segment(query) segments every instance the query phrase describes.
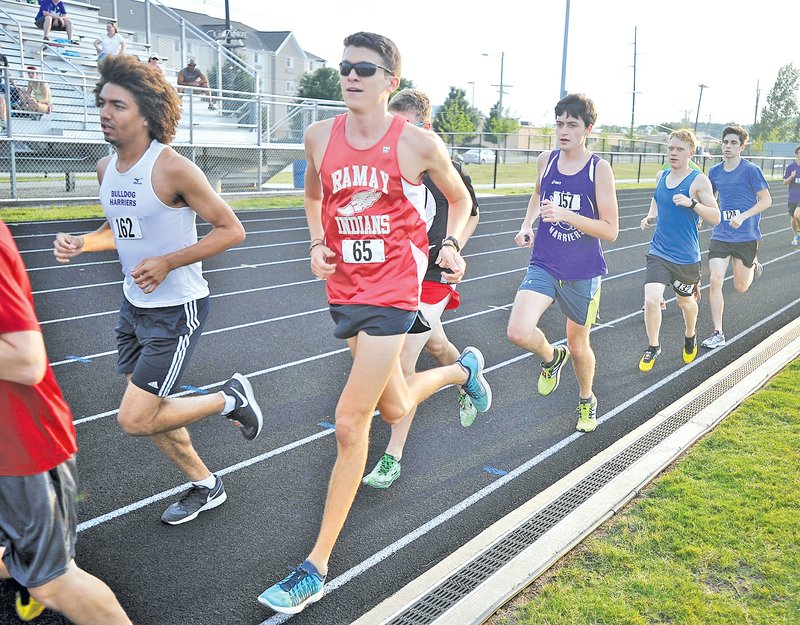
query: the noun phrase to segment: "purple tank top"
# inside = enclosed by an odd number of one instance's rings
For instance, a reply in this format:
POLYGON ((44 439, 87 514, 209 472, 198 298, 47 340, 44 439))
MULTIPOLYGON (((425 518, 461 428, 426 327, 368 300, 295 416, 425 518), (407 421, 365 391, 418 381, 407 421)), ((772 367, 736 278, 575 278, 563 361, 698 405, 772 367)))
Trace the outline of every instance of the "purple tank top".
MULTIPOLYGON (((535 236, 530 265, 541 267, 559 280, 584 280, 607 274, 607 266, 604 259, 599 239, 586 234, 563 222, 545 223, 539 220, 535 236)), ((560 150, 553 150, 541 179, 540 198, 550 200, 559 205, 592 219, 598 219, 595 178, 597 164, 601 158, 593 154, 585 166, 576 174, 566 175, 558 171, 557 164, 560 150)))

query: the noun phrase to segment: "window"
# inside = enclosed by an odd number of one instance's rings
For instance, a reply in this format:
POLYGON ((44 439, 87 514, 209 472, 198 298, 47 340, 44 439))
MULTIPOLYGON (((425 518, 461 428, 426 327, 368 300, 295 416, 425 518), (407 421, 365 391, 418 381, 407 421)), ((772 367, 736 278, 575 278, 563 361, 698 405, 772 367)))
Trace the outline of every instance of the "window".
POLYGON ((294 67, 294 58, 292 57, 287 57, 286 60, 286 68, 289 69, 293 69, 294 67))
POLYGON ((296 90, 295 84, 294 81, 286 81, 286 88, 285 90, 287 94, 293 94, 296 90))

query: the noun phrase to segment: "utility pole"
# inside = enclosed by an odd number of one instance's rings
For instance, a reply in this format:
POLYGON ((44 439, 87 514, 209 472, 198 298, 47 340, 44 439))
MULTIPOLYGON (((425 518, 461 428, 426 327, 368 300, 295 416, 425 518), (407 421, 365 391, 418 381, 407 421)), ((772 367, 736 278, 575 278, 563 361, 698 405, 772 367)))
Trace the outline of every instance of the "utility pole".
POLYGON ((757 124, 758 120, 758 112, 760 96, 760 83, 757 79, 756 96, 754 118, 753 125, 757 124))
POLYGON ((630 139, 633 140, 634 136, 635 121, 634 123, 635 115, 636 84, 637 54, 637 26, 634 29, 634 40, 633 44, 634 48, 633 71, 632 107, 631 116, 630 135, 630 139))
POLYGON ((559 100, 566 96, 565 81, 567 60, 568 40, 570 5, 570 0, 566 0, 566 6, 563 47, 562 62, 561 84, 560 91, 559 100))
POLYGON ((702 99, 703 90, 709 86, 701 83, 699 85, 700 89, 700 93, 698 103, 695 122, 694 127, 694 133, 697 134, 698 119, 699 121, 700 106, 702 99))

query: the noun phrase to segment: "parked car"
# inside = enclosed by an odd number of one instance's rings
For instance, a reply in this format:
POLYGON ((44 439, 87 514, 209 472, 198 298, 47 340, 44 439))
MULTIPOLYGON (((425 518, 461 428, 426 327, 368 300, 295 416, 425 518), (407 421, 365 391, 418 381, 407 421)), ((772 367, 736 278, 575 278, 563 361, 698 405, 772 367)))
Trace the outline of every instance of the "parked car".
POLYGON ((463 155, 464 163, 471 164, 484 164, 494 162, 495 158, 495 154, 494 150, 488 149, 468 149, 463 155))

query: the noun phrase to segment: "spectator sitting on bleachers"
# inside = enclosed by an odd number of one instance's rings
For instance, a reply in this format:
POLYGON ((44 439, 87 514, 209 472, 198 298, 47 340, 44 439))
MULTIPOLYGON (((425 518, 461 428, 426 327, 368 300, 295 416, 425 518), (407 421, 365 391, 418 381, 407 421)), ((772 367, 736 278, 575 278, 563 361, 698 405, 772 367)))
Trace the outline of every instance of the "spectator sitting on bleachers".
POLYGON ((199 94, 204 94, 208 96, 208 108, 214 110, 215 108, 210 93, 208 80, 204 73, 196 66, 196 62, 194 58, 190 58, 187 63, 187 66, 180 70, 177 78, 178 88, 178 93, 191 93, 196 92, 199 94), (192 87, 196 89, 187 89, 184 87, 192 87))
POLYGON ((49 86, 45 81, 38 78, 36 66, 28 66, 28 79, 27 88, 19 90, 20 96, 21 110, 44 114, 48 114, 52 111, 51 92, 49 86))
POLYGON ((66 8, 61 0, 39 0, 40 7, 35 19, 35 25, 43 30, 43 40, 49 41, 49 36, 50 30, 66 31, 67 38, 71 44, 78 44, 79 42, 73 39, 72 23, 70 18, 68 17, 66 8))
POLYGON ((162 75, 165 75, 165 72, 163 68, 159 63, 160 59, 159 55, 157 53, 153 53, 148 60, 148 64, 156 68, 160 71, 162 75))
POLYGON ((108 55, 125 54, 125 39, 119 34, 117 26, 115 22, 109 21, 106 26, 106 34, 95 40, 94 45, 98 53, 98 61, 108 55))

